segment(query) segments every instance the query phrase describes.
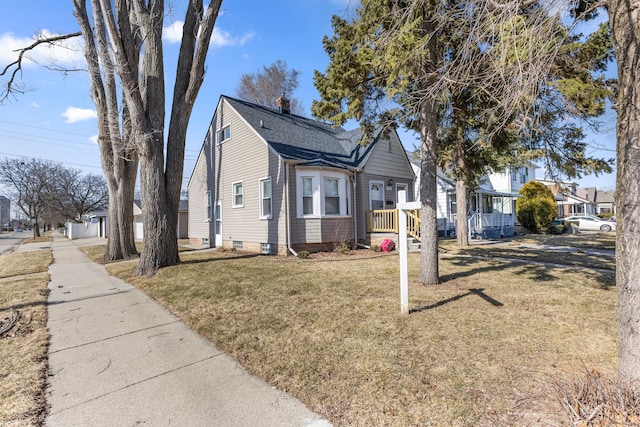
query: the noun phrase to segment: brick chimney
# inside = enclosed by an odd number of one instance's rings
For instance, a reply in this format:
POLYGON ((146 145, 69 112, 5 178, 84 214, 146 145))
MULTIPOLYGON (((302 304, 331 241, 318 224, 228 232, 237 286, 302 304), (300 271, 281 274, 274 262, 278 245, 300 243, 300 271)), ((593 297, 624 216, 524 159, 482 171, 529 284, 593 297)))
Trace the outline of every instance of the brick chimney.
POLYGON ((284 93, 281 93, 279 98, 276 99, 276 106, 278 111, 283 114, 290 114, 290 100, 286 98, 284 93))

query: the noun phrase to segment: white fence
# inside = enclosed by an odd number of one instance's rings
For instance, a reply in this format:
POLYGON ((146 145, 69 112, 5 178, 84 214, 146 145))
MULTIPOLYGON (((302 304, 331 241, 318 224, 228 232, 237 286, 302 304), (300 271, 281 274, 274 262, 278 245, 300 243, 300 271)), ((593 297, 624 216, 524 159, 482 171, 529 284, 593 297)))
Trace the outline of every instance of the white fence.
POLYGON ((98 237, 100 230, 100 224, 96 222, 97 223, 88 222, 80 223, 66 222, 66 235, 70 240, 86 238, 93 237, 98 237))

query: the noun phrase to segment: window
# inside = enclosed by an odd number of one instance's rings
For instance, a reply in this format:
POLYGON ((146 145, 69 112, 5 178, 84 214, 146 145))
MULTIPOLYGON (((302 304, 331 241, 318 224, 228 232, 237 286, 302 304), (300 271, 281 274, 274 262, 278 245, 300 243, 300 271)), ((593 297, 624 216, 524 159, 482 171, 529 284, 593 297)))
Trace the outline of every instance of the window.
POLYGON ((260 218, 272 218, 272 197, 271 178, 267 178, 260 180, 260 196, 261 200, 260 211, 260 218))
POLYGON ((336 215, 340 213, 339 181, 338 179, 334 178, 324 178, 324 195, 325 215, 336 215))
POLYGON ((231 137, 230 132, 230 126, 228 125, 218 131, 217 134, 217 141, 219 144, 228 139, 231 137))
POLYGON ((528 168, 524 167, 521 167, 520 170, 520 183, 524 184, 525 183, 527 182, 528 174, 528 168))
POLYGON ((313 195, 314 191, 313 178, 311 177, 302 177, 302 215, 313 215, 314 211, 314 204, 313 195))
POLYGON ((241 241, 233 241, 233 249, 238 250, 242 250, 243 248, 243 242, 241 241))
POLYGON ((300 217, 345 216, 349 215, 348 205, 350 196, 350 192, 348 175, 338 172, 334 172, 315 170, 298 170, 297 179, 297 215, 300 217))
POLYGON ((493 211, 493 197, 488 195, 483 195, 482 198, 482 213, 492 213, 493 211))
POLYGON ((232 198, 233 202, 232 207, 236 208, 237 207, 243 207, 243 182, 241 181, 239 182, 233 183, 233 191, 232 198))
POLYGON ((210 190, 205 192, 205 220, 209 223, 212 219, 212 203, 211 192, 210 190))

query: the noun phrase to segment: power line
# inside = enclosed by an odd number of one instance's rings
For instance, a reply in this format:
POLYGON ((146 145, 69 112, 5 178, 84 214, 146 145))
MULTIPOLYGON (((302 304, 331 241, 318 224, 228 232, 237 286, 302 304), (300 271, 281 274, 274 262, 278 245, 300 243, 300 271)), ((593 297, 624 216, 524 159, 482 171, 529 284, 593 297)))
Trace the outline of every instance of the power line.
POLYGON ((24 127, 43 130, 50 132, 55 132, 64 134, 80 136, 85 137, 90 139, 91 135, 82 134, 65 131, 58 130, 50 128, 40 127, 32 125, 18 123, 9 121, 1 120, 0 119, 0 123, 5 123, 24 127))
POLYGON ((97 166, 82 164, 75 163, 71 162, 67 162, 55 160, 46 159, 38 158, 27 156, 20 154, 14 154, 10 153, 0 152, 0 155, 11 156, 11 157, 20 158, 35 158, 36 160, 47 161, 62 164, 76 166, 80 167, 84 167, 96 169, 100 169, 102 172, 102 168, 101 166, 97 166))

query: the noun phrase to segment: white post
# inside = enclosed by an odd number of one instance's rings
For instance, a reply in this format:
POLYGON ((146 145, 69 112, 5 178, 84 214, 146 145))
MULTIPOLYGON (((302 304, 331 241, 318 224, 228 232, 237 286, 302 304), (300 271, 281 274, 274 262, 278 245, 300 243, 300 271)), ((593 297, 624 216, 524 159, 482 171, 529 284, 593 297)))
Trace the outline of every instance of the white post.
POLYGON ((419 201, 411 202, 406 202, 406 191, 401 189, 398 193, 398 201, 397 205, 398 213, 398 226, 399 230, 398 235, 399 242, 398 243, 400 266, 400 292, 401 314, 409 314, 408 279, 408 265, 407 222, 407 210, 416 210, 421 209, 421 204, 419 201))
POLYGON ((399 245, 400 271, 400 292, 401 314, 409 314, 408 289, 408 258, 407 235, 407 221, 406 210, 402 208, 406 201, 406 192, 401 189, 398 193, 399 202, 398 209, 399 245))

